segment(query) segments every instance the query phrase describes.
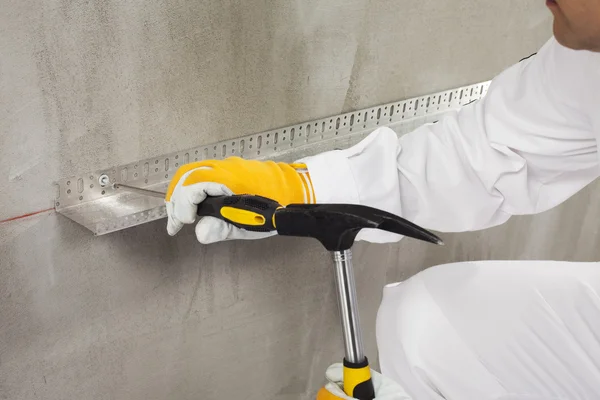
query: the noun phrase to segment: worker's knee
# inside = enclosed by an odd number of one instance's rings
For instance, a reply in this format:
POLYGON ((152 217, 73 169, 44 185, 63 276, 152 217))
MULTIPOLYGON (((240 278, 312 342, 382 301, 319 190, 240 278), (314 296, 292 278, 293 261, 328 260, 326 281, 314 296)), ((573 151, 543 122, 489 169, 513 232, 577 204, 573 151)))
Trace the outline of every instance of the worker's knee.
MULTIPOLYGON (((427 349, 426 343, 431 340, 437 340, 435 336, 444 335, 439 330, 439 322, 443 315, 426 286, 426 283, 421 275, 417 275, 406 281, 384 287, 383 299, 378 313, 377 326, 380 352, 388 354, 386 347, 400 345, 407 359, 419 359, 422 351, 427 349)), ((443 272, 436 266, 436 270, 443 272)), ((439 271, 433 271, 436 275, 439 271)))
MULTIPOLYGON (((382 373, 390 378, 395 380, 415 395, 420 393, 425 398, 429 398, 430 390, 435 391, 435 385, 430 381, 428 364, 435 361, 435 353, 449 335, 447 331, 451 329, 427 288, 425 283, 419 274, 406 281, 386 286, 377 319, 377 339, 379 351, 379 360, 382 373)), ((443 273, 443 269, 437 269, 434 274, 443 273)))
POLYGON ((456 317, 462 313, 464 302, 476 301, 472 293, 479 271, 479 265, 464 263, 438 266, 425 271, 400 284, 391 285, 385 288, 377 322, 377 335, 382 373, 406 386, 408 390, 425 398, 435 398, 440 389, 447 387, 446 382, 464 383, 465 379, 464 371, 479 378, 480 384, 486 387, 495 387, 494 381, 471 348, 471 342, 465 340, 463 329, 466 325, 462 323, 464 315, 456 317))
POLYGON ((468 283, 476 274, 477 266, 467 263, 441 265, 430 268, 403 282, 387 285, 384 289, 383 298, 378 317, 378 327, 385 327, 387 331, 393 331, 398 338, 404 343, 412 344, 416 341, 426 341, 442 334, 432 330, 440 325, 440 320, 446 321, 445 314, 448 304, 439 304, 440 296, 444 296, 450 291, 462 290, 460 286, 468 283))
POLYGON ((380 354, 380 364, 383 373, 414 390, 436 391, 440 393, 470 393, 456 398, 485 398, 480 394, 499 393, 504 390, 497 382, 510 383, 511 388, 521 385, 521 376, 514 371, 535 370, 537 375, 551 377, 558 371, 571 369, 576 365, 580 366, 576 374, 564 375, 560 381, 549 380, 541 382, 541 387, 582 387, 590 382, 597 382, 600 356, 600 328, 586 321, 599 320, 600 270, 597 263, 574 264, 550 262, 476 262, 445 265, 427 270, 402 283, 386 287, 377 320, 377 337, 380 354), (557 343, 549 352, 548 343, 557 343), (585 343, 585 351, 573 351, 580 348, 585 343))

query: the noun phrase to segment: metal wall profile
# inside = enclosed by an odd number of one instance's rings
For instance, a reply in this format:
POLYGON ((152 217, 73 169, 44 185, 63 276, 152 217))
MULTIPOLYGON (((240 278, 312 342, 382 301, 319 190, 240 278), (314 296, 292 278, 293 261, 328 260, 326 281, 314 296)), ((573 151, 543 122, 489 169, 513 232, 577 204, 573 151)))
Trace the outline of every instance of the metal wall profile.
POLYGON ((304 123, 181 151, 64 179, 56 182, 58 195, 55 201, 55 207, 58 212, 91 230, 95 235, 102 235, 166 217, 164 203, 161 199, 113 189, 111 184, 120 183, 165 192, 170 179, 181 164, 208 159, 221 159, 231 156, 237 156, 249 159, 271 159, 285 161, 293 161, 303 157, 338 148, 346 148, 358 142, 378 127, 388 126, 400 135, 407 133, 424 124, 437 121, 443 114, 457 109, 484 96, 489 86, 489 81, 446 91, 382 105, 304 123), (111 183, 101 185, 98 178, 107 174, 111 183))

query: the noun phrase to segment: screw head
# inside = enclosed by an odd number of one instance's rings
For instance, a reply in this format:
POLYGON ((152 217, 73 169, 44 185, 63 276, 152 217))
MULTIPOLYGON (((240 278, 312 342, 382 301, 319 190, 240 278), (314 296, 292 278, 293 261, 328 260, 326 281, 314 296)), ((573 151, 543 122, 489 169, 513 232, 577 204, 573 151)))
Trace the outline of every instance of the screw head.
POLYGON ((99 177, 98 181, 101 187, 105 187, 105 186, 109 185, 110 181, 109 175, 103 174, 99 177))

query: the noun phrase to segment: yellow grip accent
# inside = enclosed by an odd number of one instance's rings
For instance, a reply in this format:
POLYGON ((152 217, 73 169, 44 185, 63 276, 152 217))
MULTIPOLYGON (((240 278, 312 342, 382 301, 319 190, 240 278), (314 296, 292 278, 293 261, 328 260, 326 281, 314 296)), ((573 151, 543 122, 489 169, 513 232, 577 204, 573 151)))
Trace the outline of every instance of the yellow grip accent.
POLYGON ((239 209, 232 207, 228 207, 226 206, 221 208, 220 212, 223 217, 231 221, 242 225, 253 226, 261 226, 265 224, 266 220, 264 216, 254 212, 247 210, 239 209))
POLYGON ((367 366, 355 369, 344 366, 343 369, 343 379, 344 391, 347 395, 351 397, 355 397, 354 392, 355 389, 358 385, 371 379, 370 367, 367 364, 367 366))

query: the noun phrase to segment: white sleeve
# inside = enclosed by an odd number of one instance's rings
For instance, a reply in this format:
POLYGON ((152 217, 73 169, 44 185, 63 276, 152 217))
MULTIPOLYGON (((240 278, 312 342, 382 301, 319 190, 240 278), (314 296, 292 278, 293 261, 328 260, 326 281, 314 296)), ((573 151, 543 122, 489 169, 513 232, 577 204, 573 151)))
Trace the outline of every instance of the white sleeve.
MULTIPOLYGON (((445 117, 437 123, 425 125, 399 139, 390 128, 380 128, 353 148, 324 153, 304 160, 309 170, 318 202, 344 202, 372 206, 400 215, 424 227, 440 231, 465 231, 482 229, 504 223, 511 215, 539 213, 558 205, 588 184, 599 175, 597 144, 600 113, 600 54, 566 49, 552 39, 536 55, 509 68, 493 80, 486 97, 445 117)), ((375 242, 397 241, 399 236, 366 230, 359 238, 375 242)))

